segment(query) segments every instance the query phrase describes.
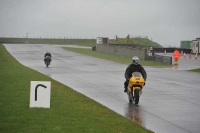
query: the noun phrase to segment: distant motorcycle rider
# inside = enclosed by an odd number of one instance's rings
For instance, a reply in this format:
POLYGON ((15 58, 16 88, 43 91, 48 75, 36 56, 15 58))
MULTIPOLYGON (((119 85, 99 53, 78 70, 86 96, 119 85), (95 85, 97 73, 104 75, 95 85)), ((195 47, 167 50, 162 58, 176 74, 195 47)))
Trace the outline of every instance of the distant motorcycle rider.
POLYGON ((133 63, 132 61, 132 65, 131 63, 126 69, 125 74, 126 81, 124 83, 124 92, 127 92, 128 83, 130 78, 131 77, 133 72, 140 72, 142 75, 145 81, 146 81, 147 75, 145 70, 142 66, 142 65, 139 64, 139 58, 136 56, 135 55, 132 59, 133 63))
POLYGON ((50 57, 50 63, 51 61, 51 57, 52 57, 49 51, 48 50, 46 54, 45 52, 44 59, 45 62, 47 59, 47 57, 50 57))
POLYGON ((48 50, 46 54, 45 52, 44 58, 46 58, 48 56, 52 57, 51 56, 51 55, 49 51, 48 50))

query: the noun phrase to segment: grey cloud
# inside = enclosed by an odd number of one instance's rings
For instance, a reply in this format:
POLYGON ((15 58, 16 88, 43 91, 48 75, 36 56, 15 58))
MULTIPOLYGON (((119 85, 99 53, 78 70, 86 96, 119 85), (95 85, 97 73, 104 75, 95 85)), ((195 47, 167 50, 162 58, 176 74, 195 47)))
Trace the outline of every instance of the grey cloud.
POLYGON ((141 0, 70 0, 14 0, 0 0, 0 15, 1 19, 0 28, 0 36, 5 35, 24 35, 28 32, 30 36, 61 36, 89 38, 101 36, 106 36, 113 38, 117 35, 121 37, 126 37, 128 33, 133 36, 141 35, 145 35, 164 46, 179 46, 181 40, 192 40, 200 36, 200 17, 198 17, 200 12, 200 0, 141 0))

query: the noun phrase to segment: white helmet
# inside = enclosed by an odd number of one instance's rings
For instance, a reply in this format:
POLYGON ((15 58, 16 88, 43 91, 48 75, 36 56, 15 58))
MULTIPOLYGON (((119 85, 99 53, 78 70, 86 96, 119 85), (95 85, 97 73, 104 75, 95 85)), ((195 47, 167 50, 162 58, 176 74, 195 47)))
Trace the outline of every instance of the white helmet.
POLYGON ((134 65, 138 65, 139 63, 139 57, 135 56, 132 58, 133 62, 134 65))

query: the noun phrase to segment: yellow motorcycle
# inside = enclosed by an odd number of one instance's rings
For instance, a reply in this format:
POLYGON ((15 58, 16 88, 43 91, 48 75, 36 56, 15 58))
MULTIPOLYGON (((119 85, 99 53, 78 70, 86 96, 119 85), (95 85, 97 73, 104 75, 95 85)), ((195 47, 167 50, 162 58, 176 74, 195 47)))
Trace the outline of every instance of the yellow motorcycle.
POLYGON ((133 72, 128 84, 127 93, 128 94, 129 102, 132 103, 134 101, 136 105, 139 103, 139 99, 142 92, 142 89, 145 84, 145 81, 141 73, 139 72, 133 72))

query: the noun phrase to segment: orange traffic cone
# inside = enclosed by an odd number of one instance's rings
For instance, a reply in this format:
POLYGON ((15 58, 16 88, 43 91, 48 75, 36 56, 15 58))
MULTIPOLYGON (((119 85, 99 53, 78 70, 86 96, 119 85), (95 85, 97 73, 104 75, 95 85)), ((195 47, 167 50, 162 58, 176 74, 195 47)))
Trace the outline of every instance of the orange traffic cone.
POLYGON ((166 49, 164 52, 164 55, 166 55, 166 49))
POLYGON ((196 51, 195 59, 198 59, 198 56, 196 51))
POLYGON ((184 58, 186 58, 186 55, 184 51, 184 58))
POLYGON ((189 59, 193 58, 192 57, 192 54, 190 52, 189 59))

